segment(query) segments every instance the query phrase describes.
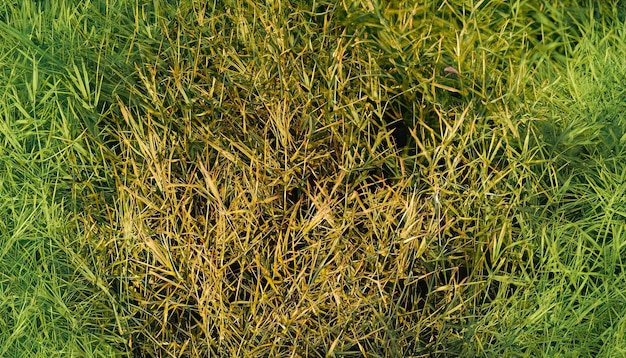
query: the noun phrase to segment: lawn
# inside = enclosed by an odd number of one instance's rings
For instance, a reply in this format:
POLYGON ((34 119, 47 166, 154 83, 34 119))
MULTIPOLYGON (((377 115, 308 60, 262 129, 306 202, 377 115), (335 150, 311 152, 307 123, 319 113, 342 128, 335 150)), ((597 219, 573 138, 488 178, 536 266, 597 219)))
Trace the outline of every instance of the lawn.
POLYGON ((353 0, 179 1, 107 0, 3 1, 0 7, 0 356, 14 357, 410 357, 626 357, 626 40, 626 3, 620 0, 592 1, 353 0))

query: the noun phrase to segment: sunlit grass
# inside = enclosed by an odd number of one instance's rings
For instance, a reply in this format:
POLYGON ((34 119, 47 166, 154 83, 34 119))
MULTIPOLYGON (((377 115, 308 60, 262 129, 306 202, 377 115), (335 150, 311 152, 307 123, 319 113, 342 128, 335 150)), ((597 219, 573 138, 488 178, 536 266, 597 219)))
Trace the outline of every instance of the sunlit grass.
POLYGON ((533 246, 532 266, 524 275, 527 284, 507 297, 503 297, 493 304, 482 322, 477 325, 484 332, 474 335, 486 355, 514 355, 523 352, 532 356, 622 356, 624 321, 618 313, 624 309, 623 288, 624 208, 625 199, 623 194, 624 162, 624 86, 621 80, 625 70, 621 60, 625 47, 624 28, 615 26, 619 19, 604 12, 600 15, 587 10, 590 16, 577 19, 578 30, 582 35, 576 38, 576 43, 567 43, 569 49, 567 58, 538 73, 537 82, 547 84, 536 96, 544 121, 538 123, 534 146, 542 148, 537 157, 542 159, 534 167, 540 179, 533 191, 538 194, 533 212, 523 224, 520 237, 529 239, 533 246))
POLYGON ((115 322, 116 298, 104 294, 99 270, 97 241, 86 241, 85 234, 94 223, 79 219, 85 198, 100 181, 99 168, 79 122, 72 110, 63 78, 52 65, 46 64, 45 57, 22 38, 3 31, 0 83, 0 212, 0 236, 2 244, 0 254, 0 356, 60 357, 75 356, 111 356, 123 351, 122 340, 115 322))
POLYGON ((569 0, 558 6, 545 2, 371 2, 232 1, 209 3, 195 1, 138 3, 123 1, 35 3, 0 6, 4 72, 1 106, 3 227, 0 338, 1 355, 156 356, 613 356, 621 354, 625 327, 623 318, 624 164, 624 31, 621 4, 581 5, 569 0))

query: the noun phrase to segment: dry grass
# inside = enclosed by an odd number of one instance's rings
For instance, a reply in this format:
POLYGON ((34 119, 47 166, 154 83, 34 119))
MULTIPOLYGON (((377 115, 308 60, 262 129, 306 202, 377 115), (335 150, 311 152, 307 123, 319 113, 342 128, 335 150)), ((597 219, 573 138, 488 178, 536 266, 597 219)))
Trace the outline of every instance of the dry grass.
MULTIPOLYGON (((175 23, 167 28, 159 52, 136 65, 136 84, 124 100, 118 97, 109 131, 115 143, 118 207, 111 223, 117 275, 133 315, 129 322, 131 348, 154 355, 267 355, 304 356, 332 354, 403 355, 448 350, 461 339, 469 314, 499 289, 500 281, 486 277, 487 271, 508 272, 525 263, 511 254, 518 231, 514 212, 518 203, 511 188, 510 172, 524 173, 525 164, 501 159, 516 154, 506 138, 519 136, 502 99, 486 100, 501 88, 503 72, 474 68, 499 65, 460 48, 474 41, 503 42, 496 32, 449 39, 436 33, 432 24, 422 23, 410 32, 407 28, 421 15, 394 17, 394 27, 371 15, 363 23, 341 17, 367 15, 369 9, 342 8, 329 5, 311 9, 295 7, 275 8, 248 3, 226 11, 227 16, 208 16, 199 34, 185 27, 189 17, 201 24, 203 7, 178 10, 175 23), (447 63, 462 68, 463 80, 447 77, 443 68, 447 63), (219 29, 231 37, 210 36, 219 29), (383 27, 375 36, 373 26, 383 27)), ((510 70, 522 71, 523 64, 509 62, 510 70)), ((425 16, 434 9, 413 8, 425 16)), ((524 44, 510 51, 524 52, 524 44)))

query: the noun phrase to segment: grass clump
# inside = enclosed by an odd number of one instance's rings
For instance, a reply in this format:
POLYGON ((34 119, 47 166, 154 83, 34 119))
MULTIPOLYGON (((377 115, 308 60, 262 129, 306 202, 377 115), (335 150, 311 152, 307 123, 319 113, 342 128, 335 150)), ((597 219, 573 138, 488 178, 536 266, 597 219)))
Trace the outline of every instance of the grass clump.
POLYGON ((233 1, 206 3, 192 1, 139 3, 119 0, 3 8, 4 31, 13 66, 4 91, 7 118, 5 128, 6 185, 7 232, 25 233, 26 221, 41 234, 28 242, 11 235, 6 248, 22 259, 7 265, 7 289, 7 330, 33 321, 45 328, 5 338, 6 352, 43 343, 41 336, 56 337, 41 349, 59 354, 54 342, 71 342, 74 355, 185 356, 339 356, 618 355, 622 336, 621 307, 623 198, 621 93, 623 30, 615 26, 625 16, 612 7, 566 1, 558 7, 546 2, 379 2, 365 1, 269 2, 233 1), (20 298, 35 290, 34 305, 15 314, 20 298), (58 14, 58 20, 45 22, 44 10, 58 14))

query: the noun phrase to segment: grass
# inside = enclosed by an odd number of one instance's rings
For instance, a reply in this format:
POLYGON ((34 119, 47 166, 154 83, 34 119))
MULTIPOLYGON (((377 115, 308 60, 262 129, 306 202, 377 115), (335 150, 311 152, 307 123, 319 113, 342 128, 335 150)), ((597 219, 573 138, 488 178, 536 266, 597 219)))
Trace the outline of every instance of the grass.
POLYGON ((624 354, 623 286, 624 208, 624 55, 626 50, 623 3, 546 2, 398 1, 294 1, 154 2, 65 0, 52 3, 31 2, 0 5, 2 45, 0 188, 2 211, 0 348, 3 356, 518 356, 619 356, 624 354))
POLYGON ((0 324, 0 354, 4 356, 109 356, 121 351, 115 347, 123 342, 115 328, 115 297, 102 295, 97 259, 97 242, 85 241, 85 234, 93 224, 81 219, 82 204, 78 196, 100 181, 92 161, 95 156, 71 110, 72 106, 62 79, 51 66, 45 66, 41 54, 22 45, 23 38, 15 38, 3 32, 8 38, 3 39, 2 78, 0 108, 0 158, 1 234, 2 240, 0 286, 1 317, 0 324))

